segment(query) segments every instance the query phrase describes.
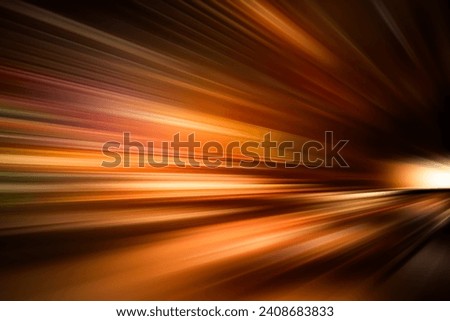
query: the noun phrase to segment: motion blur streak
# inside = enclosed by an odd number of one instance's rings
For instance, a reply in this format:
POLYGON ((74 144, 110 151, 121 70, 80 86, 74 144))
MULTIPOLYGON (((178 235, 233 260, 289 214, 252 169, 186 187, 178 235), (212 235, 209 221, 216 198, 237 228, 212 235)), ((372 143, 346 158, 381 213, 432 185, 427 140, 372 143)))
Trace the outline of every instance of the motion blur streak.
MULTIPOLYGON (((153 1, 80 4, 63 1, 0 1, 0 299, 136 300, 197 299, 213 300, 414 299, 450 299, 449 167, 450 35, 448 4, 443 1, 203 1, 153 1), (165 168, 137 167, 138 153, 133 149, 130 167, 102 168, 102 145, 109 140, 121 142, 125 131, 137 142, 154 142, 157 159, 164 151, 161 144, 179 133, 183 140, 192 132, 201 143, 214 140, 225 146, 231 142, 260 141, 269 131, 275 141, 292 141, 299 145, 308 140, 323 142, 324 131, 332 131, 336 140, 349 140, 342 153, 350 168, 284 168, 282 159, 275 159, 276 167, 234 168, 178 167, 172 162, 165 168)), ((194 156, 183 150, 180 156, 185 160, 203 157, 197 150, 194 156)), ((229 161, 236 151, 227 151, 222 160, 229 161)), ((262 150, 255 150, 263 160, 262 150)))

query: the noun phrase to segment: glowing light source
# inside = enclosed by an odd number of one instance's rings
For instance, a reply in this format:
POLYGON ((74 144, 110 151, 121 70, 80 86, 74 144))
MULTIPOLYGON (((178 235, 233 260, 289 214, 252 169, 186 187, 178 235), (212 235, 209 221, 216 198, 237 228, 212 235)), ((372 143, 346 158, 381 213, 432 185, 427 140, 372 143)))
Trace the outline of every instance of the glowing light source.
POLYGON ((439 163, 426 163, 422 164, 401 165, 400 169, 396 170, 395 179, 395 183, 397 187, 406 188, 439 189, 450 188, 450 166, 439 163))

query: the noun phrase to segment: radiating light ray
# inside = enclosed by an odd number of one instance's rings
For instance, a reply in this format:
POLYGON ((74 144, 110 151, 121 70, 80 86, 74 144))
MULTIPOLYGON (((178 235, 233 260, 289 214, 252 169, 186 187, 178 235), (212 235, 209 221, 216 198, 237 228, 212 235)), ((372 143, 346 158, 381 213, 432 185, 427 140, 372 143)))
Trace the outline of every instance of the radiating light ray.
MULTIPOLYGON (((418 4, 381 1, 320 2, 220 1, 167 2, 154 0, 105 5, 68 3, 0 2, 0 299, 136 300, 195 299, 303 300, 320 299, 448 299, 448 242, 449 201, 448 156, 443 137, 442 97, 448 94, 450 69, 449 21, 440 2, 418 4), (311 140, 323 142, 325 131, 332 131, 336 139, 350 140, 342 152, 350 167, 285 168, 286 159, 293 159, 292 149, 283 157, 273 157, 276 168, 265 167, 266 155, 257 150, 262 163, 252 169, 237 166, 245 157, 234 151, 224 153, 221 167, 177 167, 172 158, 165 167, 140 166, 136 148, 130 153, 130 167, 102 168, 102 145, 109 141, 123 142, 125 131, 138 143, 154 142, 157 158, 163 154, 162 142, 194 133, 199 142, 217 141, 224 146, 232 142, 260 141, 267 132, 278 142, 291 141, 299 145, 311 140), (424 283, 415 288, 417 271, 427 271, 424 283)), ((179 156, 185 161, 203 159, 201 150, 181 151, 179 156)))

